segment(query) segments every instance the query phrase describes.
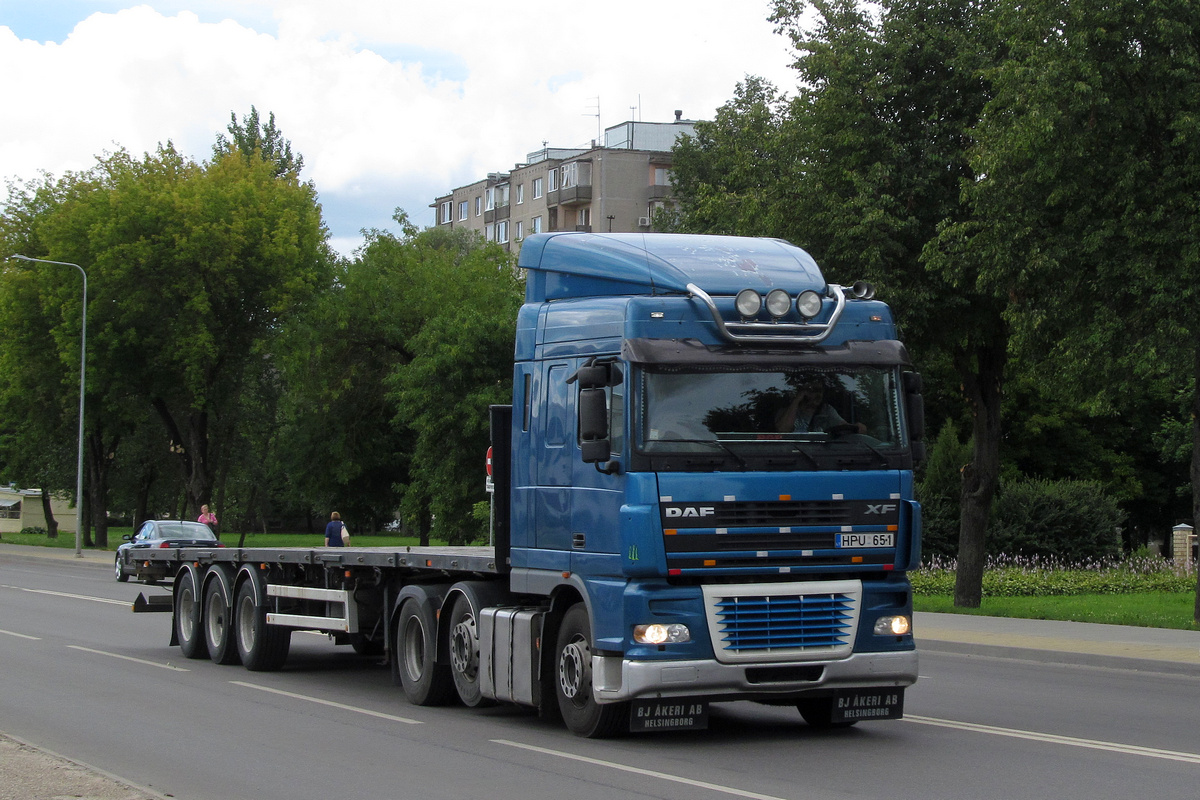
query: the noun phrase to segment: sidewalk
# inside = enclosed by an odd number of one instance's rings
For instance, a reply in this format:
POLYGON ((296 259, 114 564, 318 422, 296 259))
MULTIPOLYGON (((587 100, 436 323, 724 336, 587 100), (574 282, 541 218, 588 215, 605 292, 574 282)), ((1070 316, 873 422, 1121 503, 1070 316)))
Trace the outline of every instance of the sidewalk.
POLYGON ((1023 659, 1044 662, 1150 671, 1189 675, 1200 677, 1200 631, 1193 631, 1045 620, 1035 620, 938 613, 919 612, 914 615, 914 631, 918 650, 1023 659))

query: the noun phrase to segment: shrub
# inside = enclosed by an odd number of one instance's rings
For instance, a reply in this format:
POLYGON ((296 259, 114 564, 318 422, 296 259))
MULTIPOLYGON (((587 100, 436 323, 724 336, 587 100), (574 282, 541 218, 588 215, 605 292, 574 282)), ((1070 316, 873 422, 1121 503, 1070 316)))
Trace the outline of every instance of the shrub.
POLYGON ((25 527, 20 532, 21 535, 39 536, 47 536, 47 529, 40 527, 25 527))
POLYGON ((1059 558, 1071 562, 1118 556, 1121 548, 1120 527, 1126 518, 1116 501, 1098 482, 1069 480, 1054 481, 1034 479, 1016 481, 1003 487, 995 502, 988 538, 989 553, 1059 558))
POLYGON ((952 420, 944 425, 933 444, 916 486, 916 496, 922 505, 922 549, 924 553, 939 556, 952 556, 957 553, 960 516, 961 468, 971 460, 971 443, 959 443, 957 427, 952 420))

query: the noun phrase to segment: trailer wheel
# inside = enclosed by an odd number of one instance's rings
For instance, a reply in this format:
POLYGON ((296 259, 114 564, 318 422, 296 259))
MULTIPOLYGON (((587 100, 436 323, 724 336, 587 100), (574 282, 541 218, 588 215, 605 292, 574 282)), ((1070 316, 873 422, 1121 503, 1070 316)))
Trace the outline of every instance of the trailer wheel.
POLYGON ((173 623, 175 627, 175 635, 184 657, 191 659, 202 659, 208 655, 206 644, 201 625, 202 613, 202 602, 199 596, 197 584, 197 574, 195 570, 188 568, 182 571, 177 578, 174 597, 173 623))
POLYGON ((211 570, 204 594, 203 625, 206 646, 211 660, 217 664, 228 665, 237 663, 241 660, 236 646, 232 620, 233 606, 228 573, 218 567, 211 570))
POLYGON ((589 738, 605 738, 628 729, 628 703, 599 704, 594 698, 591 662, 591 634, 587 610, 584 604, 578 603, 567 611, 558 632, 556 650, 556 695, 563 719, 568 729, 577 735, 589 738))
POLYGON ((465 706, 473 708, 492 704, 492 701, 484 697, 481 690, 479 670, 480 666, 478 623, 468 598, 460 594, 454 601, 449 623, 451 671, 458 696, 465 706))
POLYGON ((813 698, 801 700, 797 703, 797 708, 805 722, 814 729, 825 730, 848 728, 855 725, 857 721, 833 722, 833 698, 813 698))
POLYGON ((234 609, 234 636, 237 652, 244 666, 251 671, 274 671, 280 669, 286 661, 290 648, 291 628, 267 625, 265 595, 256 576, 251 575, 239 583, 234 609))
POLYGON ((391 659, 393 678, 397 678, 409 701, 417 706, 431 706, 442 705, 450 699, 454 686, 448 667, 435 663, 436 649, 436 627, 432 614, 426 604, 410 597, 402 603, 398 617, 396 635, 393 639, 395 651, 391 659))

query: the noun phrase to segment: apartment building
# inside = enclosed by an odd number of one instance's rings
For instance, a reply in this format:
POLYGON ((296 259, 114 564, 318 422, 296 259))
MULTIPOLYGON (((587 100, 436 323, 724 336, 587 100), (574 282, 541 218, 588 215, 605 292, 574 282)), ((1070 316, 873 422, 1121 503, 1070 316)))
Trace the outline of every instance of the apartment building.
POLYGON ((483 179, 456 189, 434 201, 436 225, 471 229, 515 252, 523 238, 534 233, 570 230, 605 232, 649 231, 655 210, 671 205, 670 181, 671 149, 678 137, 694 132, 694 122, 683 120, 679 111, 673 123, 625 122, 605 129, 603 141, 582 149, 546 148, 527 154, 526 160, 507 172, 490 173, 483 179))

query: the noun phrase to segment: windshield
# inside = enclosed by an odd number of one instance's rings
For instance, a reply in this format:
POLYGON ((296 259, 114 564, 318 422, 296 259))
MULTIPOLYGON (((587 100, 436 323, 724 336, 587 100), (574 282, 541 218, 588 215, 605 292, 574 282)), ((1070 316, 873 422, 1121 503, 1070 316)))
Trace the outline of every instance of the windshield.
POLYGON ((894 367, 854 367, 830 368, 729 370, 651 367, 641 374, 640 413, 636 423, 638 451, 647 455, 708 453, 733 459, 736 468, 747 468, 746 458, 795 456, 796 464, 780 463, 778 468, 878 468, 905 447, 901 431, 898 372, 894 367), (866 457, 861 465, 844 461, 847 455, 857 453, 866 457))

